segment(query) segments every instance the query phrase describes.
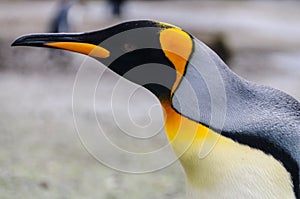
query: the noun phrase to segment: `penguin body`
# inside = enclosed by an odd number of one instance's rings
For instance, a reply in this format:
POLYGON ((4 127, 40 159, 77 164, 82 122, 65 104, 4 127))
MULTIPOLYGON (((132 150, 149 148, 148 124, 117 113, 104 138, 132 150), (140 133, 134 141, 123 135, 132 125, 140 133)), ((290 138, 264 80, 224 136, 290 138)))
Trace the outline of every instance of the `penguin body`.
POLYGON ((232 139, 238 142, 263 151, 265 153, 271 155, 280 161, 288 169, 295 181, 299 183, 299 173, 300 151, 299 143, 300 139, 299 135, 300 129, 300 103, 290 96, 278 90, 271 88, 255 84, 242 79, 230 71, 224 63, 207 47, 198 41, 199 46, 195 45, 195 52, 199 48, 210 56, 204 56, 195 63, 190 64, 187 68, 185 76, 189 82, 180 84, 177 90, 178 100, 173 101, 173 108, 180 107, 179 102, 183 108, 178 108, 182 115, 210 127, 223 135, 232 139), (213 107, 218 110, 226 111, 225 117, 222 122, 222 124, 212 121, 211 116, 211 108, 213 107), (226 95, 226 100, 219 100, 219 102, 212 103, 211 100, 217 101, 223 89, 217 88, 222 82, 226 95), (206 58, 218 65, 218 70, 211 69, 207 67, 199 68, 209 62, 204 60, 206 58), (205 99, 196 101, 190 99, 189 91, 196 94, 195 99, 205 99), (208 85, 212 88, 210 90, 204 85, 208 85), (213 83, 207 84, 212 78, 213 83), (203 112, 208 114, 199 114, 199 112, 203 112), (190 90, 188 86, 184 84, 190 84, 190 90), (221 103, 225 103, 226 110, 224 110, 224 104, 221 103), (199 106, 199 110, 194 108, 199 106), (215 125, 217 123, 219 127, 215 125))
POLYGON ((130 21, 102 30, 88 33, 76 34, 51 34, 23 36, 15 41, 12 45, 19 45, 58 48, 86 54, 97 59, 113 71, 127 79, 142 86, 150 91, 159 99, 164 110, 166 134, 186 173, 188 186, 187 191, 190 198, 275 198, 299 199, 299 174, 300 152, 299 148, 300 132, 300 105, 298 101, 281 91, 249 82, 235 75, 218 56, 204 44, 188 33, 175 26, 155 21, 130 21))

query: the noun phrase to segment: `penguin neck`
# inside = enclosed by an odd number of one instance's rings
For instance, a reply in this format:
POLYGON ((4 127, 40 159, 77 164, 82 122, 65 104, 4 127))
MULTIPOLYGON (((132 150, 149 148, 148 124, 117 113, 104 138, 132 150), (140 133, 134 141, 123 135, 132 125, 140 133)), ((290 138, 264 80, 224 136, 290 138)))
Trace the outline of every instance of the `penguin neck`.
POLYGON ((188 147, 195 142, 199 143, 205 139, 209 130, 208 128, 187 118, 183 116, 173 108, 170 101, 165 98, 161 99, 160 99, 162 106, 164 110, 165 126, 167 136, 170 143, 172 143, 173 148, 176 148, 177 145, 185 144, 189 144, 184 148, 188 147), (187 132, 188 133, 183 133, 183 131, 187 132))
POLYGON ((167 101, 161 101, 162 107, 164 108, 165 128, 168 139, 185 172, 188 184, 187 191, 189 198, 250 198, 266 198, 295 198, 292 188, 290 175, 282 165, 282 164, 272 157, 259 150, 238 143, 213 131, 207 127, 183 116, 172 108, 172 105, 167 101))
POLYGON ((167 87, 157 84, 147 84, 142 86, 151 92, 154 95, 161 101, 169 101, 171 94, 170 89, 167 88, 167 87))

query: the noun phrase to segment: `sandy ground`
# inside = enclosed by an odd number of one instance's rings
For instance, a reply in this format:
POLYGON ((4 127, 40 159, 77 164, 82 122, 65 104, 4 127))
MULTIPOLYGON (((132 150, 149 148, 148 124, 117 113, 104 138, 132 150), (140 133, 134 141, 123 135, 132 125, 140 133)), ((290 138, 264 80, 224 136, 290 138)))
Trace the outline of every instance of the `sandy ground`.
MULTIPOLYGON (((14 3, 4 0, 0 4, 0 25, 5 28, 0 28, 0 102, 0 198, 102 198, 106 199, 125 198, 158 198, 163 199, 184 197, 184 175, 178 162, 158 171, 138 175, 122 173, 101 164, 91 155, 102 158, 112 167, 119 167, 119 169, 140 171, 144 169, 166 165, 166 153, 161 153, 153 159, 139 159, 114 152, 112 148, 106 148, 107 140, 96 137, 99 132, 106 132, 109 140, 121 148, 133 153, 147 153, 165 145, 166 141, 163 130, 159 129, 162 123, 161 113, 156 100, 141 89, 136 92, 129 105, 123 100, 137 87, 125 81, 121 81, 118 88, 113 92, 113 87, 119 81, 118 77, 109 72, 104 72, 104 67, 97 65, 90 59, 85 60, 84 56, 69 54, 49 60, 49 51, 42 49, 20 48, 10 48, 9 44, 17 36, 33 32, 45 32, 49 18, 53 12, 55 3, 51 1, 14 3), (127 139, 121 129, 133 134, 137 132, 152 139, 141 140, 127 139), (139 126, 138 130, 128 123, 130 117, 139 126), (110 95, 117 93, 112 107, 110 95), (157 129, 158 135, 151 137, 153 128, 157 129), (100 75, 102 75, 99 86, 97 82, 100 75), (99 120, 101 129, 98 125, 99 120)), ((276 2, 272 3, 247 1, 241 2, 199 2, 193 1, 189 3, 179 2, 131 2, 126 5, 123 19, 151 18, 176 24, 204 40, 210 40, 211 35, 221 32, 226 36, 227 42, 234 54, 230 64, 235 72, 247 79, 283 90, 300 100, 300 23, 299 2, 276 2)), ((82 31, 94 29, 118 22, 110 18, 106 5, 102 3, 90 3, 80 11, 85 20, 78 19, 76 29, 82 31)), ((169 153, 170 161, 174 157, 169 153)))

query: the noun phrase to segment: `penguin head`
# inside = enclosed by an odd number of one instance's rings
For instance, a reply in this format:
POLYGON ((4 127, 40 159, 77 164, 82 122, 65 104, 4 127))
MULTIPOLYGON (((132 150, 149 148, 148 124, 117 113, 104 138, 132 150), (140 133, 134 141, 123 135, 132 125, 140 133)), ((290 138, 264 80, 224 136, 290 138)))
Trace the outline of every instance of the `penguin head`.
POLYGON ((162 99, 169 100, 172 94, 178 85, 183 74, 193 49, 193 40, 191 35, 179 28, 165 23, 150 21, 130 21, 113 26, 102 30, 78 34, 67 34, 63 33, 55 34, 35 34, 22 36, 15 41, 11 46, 30 46, 63 49, 88 55, 95 58, 116 73, 125 78, 144 87, 152 92, 157 98, 162 99))

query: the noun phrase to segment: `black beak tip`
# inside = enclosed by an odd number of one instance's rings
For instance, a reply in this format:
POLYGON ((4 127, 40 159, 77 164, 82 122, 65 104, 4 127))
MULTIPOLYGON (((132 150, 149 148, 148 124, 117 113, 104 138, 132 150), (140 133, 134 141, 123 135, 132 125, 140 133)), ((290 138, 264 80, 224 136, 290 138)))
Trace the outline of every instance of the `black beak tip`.
POLYGON ((13 46, 34 46, 39 47, 43 46, 46 41, 44 40, 47 39, 47 36, 40 35, 36 34, 31 34, 33 35, 25 35, 18 38, 10 45, 13 46))
POLYGON ((26 40, 27 36, 22 36, 18 38, 14 41, 13 42, 11 45, 12 46, 22 46, 26 45, 26 40))
POLYGON ((12 41, 14 42, 10 45, 13 46, 18 46, 20 42, 19 43, 19 39, 14 40, 16 41, 12 41))

